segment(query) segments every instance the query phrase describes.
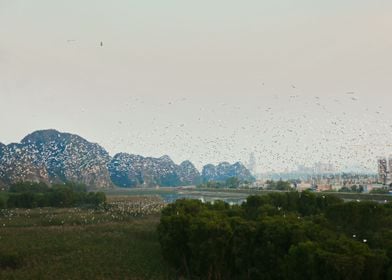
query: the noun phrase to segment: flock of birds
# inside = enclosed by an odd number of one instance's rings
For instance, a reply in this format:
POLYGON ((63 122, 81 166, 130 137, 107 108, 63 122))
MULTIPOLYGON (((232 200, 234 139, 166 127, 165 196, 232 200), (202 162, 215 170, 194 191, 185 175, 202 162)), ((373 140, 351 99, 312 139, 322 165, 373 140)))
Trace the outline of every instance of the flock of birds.
POLYGON ((28 221, 35 226, 46 226, 85 225, 107 223, 113 222, 126 221, 135 217, 142 217, 150 215, 158 214, 166 205, 160 197, 156 196, 139 196, 137 197, 131 197, 127 200, 112 201, 105 205, 97 209, 84 209, 79 207, 63 209, 44 208, 28 209, 0 209, 0 228, 17 226, 22 222, 28 221))
MULTIPOLYGON (((266 81, 262 81, 258 84, 260 95, 251 97, 251 101, 239 102, 228 99, 206 98, 201 102, 196 96, 181 97, 163 102, 150 100, 146 97, 129 94, 118 109, 121 113, 109 141, 103 144, 112 151, 125 150, 132 153, 158 157, 164 154, 169 154, 178 162, 189 159, 199 168, 207 163, 217 163, 221 161, 247 161, 251 152, 256 155, 259 171, 275 171, 292 170, 299 165, 311 165, 316 162, 325 162, 334 165, 338 171, 354 165, 362 170, 375 171, 377 157, 389 154, 392 122, 385 113, 385 107, 381 104, 374 106, 361 101, 360 94, 354 91, 343 92, 338 95, 325 96, 321 95, 310 96, 302 91, 300 86, 288 83, 284 95, 274 94, 266 81)), ((75 39, 68 39, 67 43, 76 43, 75 39)), ((97 46, 104 47, 104 42, 100 41, 97 46)), ((81 112, 88 113, 85 108, 81 108, 81 112)))
MULTIPOLYGON (((259 169, 279 172, 301 165, 310 165, 317 162, 324 162, 334 165, 338 171, 353 165, 362 170, 375 171, 377 157, 389 154, 392 122, 384 112, 384 107, 368 108, 355 92, 347 92, 339 98, 316 96, 311 97, 294 94, 288 97, 276 95, 266 104, 259 105, 255 104, 231 104, 227 102, 208 103, 195 109, 192 98, 182 98, 170 101, 165 105, 147 101, 139 97, 131 97, 122 109, 124 116, 132 116, 129 121, 125 119, 118 121, 118 129, 113 133, 109 149, 114 150, 123 147, 130 152, 158 156, 162 154, 168 154, 178 161, 189 159, 199 167, 206 163, 224 161, 241 161, 246 163, 251 153, 255 154, 259 169), (143 124, 137 127, 132 119, 143 124)), ((297 87, 293 85, 292 90, 298 91, 297 87)))

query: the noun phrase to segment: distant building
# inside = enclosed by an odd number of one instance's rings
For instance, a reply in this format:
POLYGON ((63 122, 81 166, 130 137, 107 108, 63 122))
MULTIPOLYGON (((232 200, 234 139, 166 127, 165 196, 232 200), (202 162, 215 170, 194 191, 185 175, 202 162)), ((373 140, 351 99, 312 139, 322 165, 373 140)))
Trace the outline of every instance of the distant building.
POLYGON ((330 163, 316 162, 312 167, 308 167, 304 165, 298 165, 297 167, 297 171, 295 172, 306 174, 326 174, 335 173, 336 171, 334 165, 330 163))
POLYGON ((309 174, 310 174, 314 173, 314 169, 306 166, 304 165, 298 165, 297 170, 298 173, 309 174))
POLYGON ((387 180, 388 182, 392 182, 392 155, 390 155, 388 159, 388 165, 387 180))
POLYGON ((249 171, 253 174, 257 173, 256 172, 256 159, 254 153, 252 152, 249 157, 248 165, 247 167, 249 171))
POLYGON ((316 163, 314 167, 315 173, 321 174, 328 173, 334 173, 335 171, 334 166, 332 164, 328 163, 319 162, 317 163, 316 163))
POLYGON ((305 190, 310 189, 312 188, 312 184, 308 183, 301 183, 297 185, 297 189, 298 191, 302 191, 305 190))
MULTIPOLYGON (((388 175, 388 167, 387 160, 385 157, 381 157, 377 160, 378 164, 378 178, 379 182, 380 182, 385 185, 386 183, 387 185, 388 175)), ((391 164, 391 158, 389 163, 391 164)))
POLYGON ((364 192, 368 193, 369 192, 376 189, 381 189, 385 187, 384 185, 376 184, 370 184, 365 187, 367 188, 364 188, 364 192))
POLYGON ((318 185, 317 187, 317 191, 331 191, 333 189, 332 186, 333 185, 318 185))

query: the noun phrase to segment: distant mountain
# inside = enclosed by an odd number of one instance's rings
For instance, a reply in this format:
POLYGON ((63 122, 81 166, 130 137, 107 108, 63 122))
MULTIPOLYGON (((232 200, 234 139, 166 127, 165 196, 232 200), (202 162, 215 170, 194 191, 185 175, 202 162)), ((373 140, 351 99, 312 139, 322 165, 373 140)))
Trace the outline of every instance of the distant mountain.
POLYGON ((186 160, 181 163, 178 167, 177 172, 180 179, 180 181, 184 183, 184 185, 196 185, 200 183, 201 183, 201 178, 200 173, 190 161, 186 160))
POLYGON ((202 172, 202 178, 203 182, 214 181, 224 181, 231 177, 236 177, 242 181, 246 181, 253 182, 255 179, 251 173, 243 164, 239 162, 232 164, 225 162, 223 162, 217 165, 209 164, 204 166, 202 172))
POLYGON ((28 135, 19 143, 14 143, 7 145, 0 143, 0 187, 23 181, 43 182, 48 184, 68 182, 76 182, 85 184, 91 188, 110 188, 115 186, 124 187, 147 186, 178 186, 195 185, 205 181, 223 181, 231 177, 237 177, 241 180, 254 181, 253 175, 240 163, 231 164, 227 163, 222 163, 216 166, 207 164, 203 169, 202 176, 190 161, 185 161, 178 165, 172 161, 168 155, 157 158, 122 153, 116 154, 112 159, 107 151, 98 144, 92 143, 77 135, 60 132, 56 130, 41 130, 28 135))
POLYGON ((27 136, 19 143, 13 143, 9 145, 1 147, 0 156, 0 180, 8 184, 15 183, 21 181, 38 181, 50 184, 71 181, 83 183, 91 187, 98 188, 107 188, 112 186, 107 166, 110 160, 110 156, 102 147, 95 143, 91 143, 79 136, 67 133, 61 133, 55 130, 44 130, 37 131, 27 136))
POLYGON ((178 165, 171 160, 169 156, 163 156, 159 158, 145 157, 137 155, 133 155, 124 153, 121 153, 114 156, 114 157, 108 166, 112 181, 116 185, 120 187, 151 186, 176 186, 193 185, 200 182, 200 174, 191 162, 186 161, 178 165))
MULTIPOLYGON (((0 143, 0 160, 2 157, 4 152, 3 152, 6 147, 7 146, 2 143, 0 143)), ((3 180, 2 175, 1 177, 2 172, 1 174, 1 168, 0 166, 0 189, 6 186, 6 184, 3 180)))
POLYGON ((6 149, 6 145, 4 145, 4 144, 0 142, 0 158, 1 158, 3 154, 5 149, 6 149))

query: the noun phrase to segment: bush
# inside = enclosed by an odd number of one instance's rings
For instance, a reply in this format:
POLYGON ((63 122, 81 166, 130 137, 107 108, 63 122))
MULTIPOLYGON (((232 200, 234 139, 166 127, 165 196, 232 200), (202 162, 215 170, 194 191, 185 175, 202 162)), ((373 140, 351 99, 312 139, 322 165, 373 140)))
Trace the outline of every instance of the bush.
POLYGON ((1 252, 0 250, 0 269, 16 269, 18 268, 22 265, 23 261, 22 257, 15 253, 9 253, 1 252))
MULTIPOLYGON (((100 192, 95 193, 86 191, 86 187, 83 185, 71 183, 63 185, 54 185, 51 189, 44 184, 28 183, 21 183, 12 186, 12 191, 9 196, 7 202, 3 206, 7 205, 8 208, 24 208, 47 207, 64 207, 83 206, 83 205, 95 207, 106 202, 106 197, 104 193, 100 192)), ((0 202, 0 209, 2 204, 0 202)))
POLYGON ((35 194, 26 192, 24 193, 14 193, 10 195, 7 202, 7 206, 10 208, 32 208, 37 207, 35 196, 35 194))
POLYGON ((370 192, 370 194, 389 194, 389 190, 386 188, 381 188, 379 189, 372 189, 370 192))
POLYGON ((22 182, 11 185, 11 186, 9 190, 10 192, 15 193, 31 192, 34 193, 40 193, 49 191, 50 188, 44 183, 26 182, 22 182))
POLYGON ((6 203, 4 198, 0 197, 0 209, 2 209, 6 208, 6 203))

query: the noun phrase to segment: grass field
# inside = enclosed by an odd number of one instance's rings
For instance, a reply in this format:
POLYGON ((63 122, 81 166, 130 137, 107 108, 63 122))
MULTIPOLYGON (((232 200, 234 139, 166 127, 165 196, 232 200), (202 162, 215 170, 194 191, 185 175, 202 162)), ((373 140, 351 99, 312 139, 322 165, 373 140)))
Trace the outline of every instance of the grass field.
POLYGON ((0 217, 0 279, 169 279, 173 278, 162 258, 156 234, 156 227, 159 222, 159 202, 154 198, 141 197, 135 198, 118 200, 111 198, 110 204, 114 203, 113 209, 105 210, 97 210, 73 208, 67 209, 53 209, 49 208, 26 210, 2 210, 0 217), (128 202, 128 207, 123 206, 128 202))

